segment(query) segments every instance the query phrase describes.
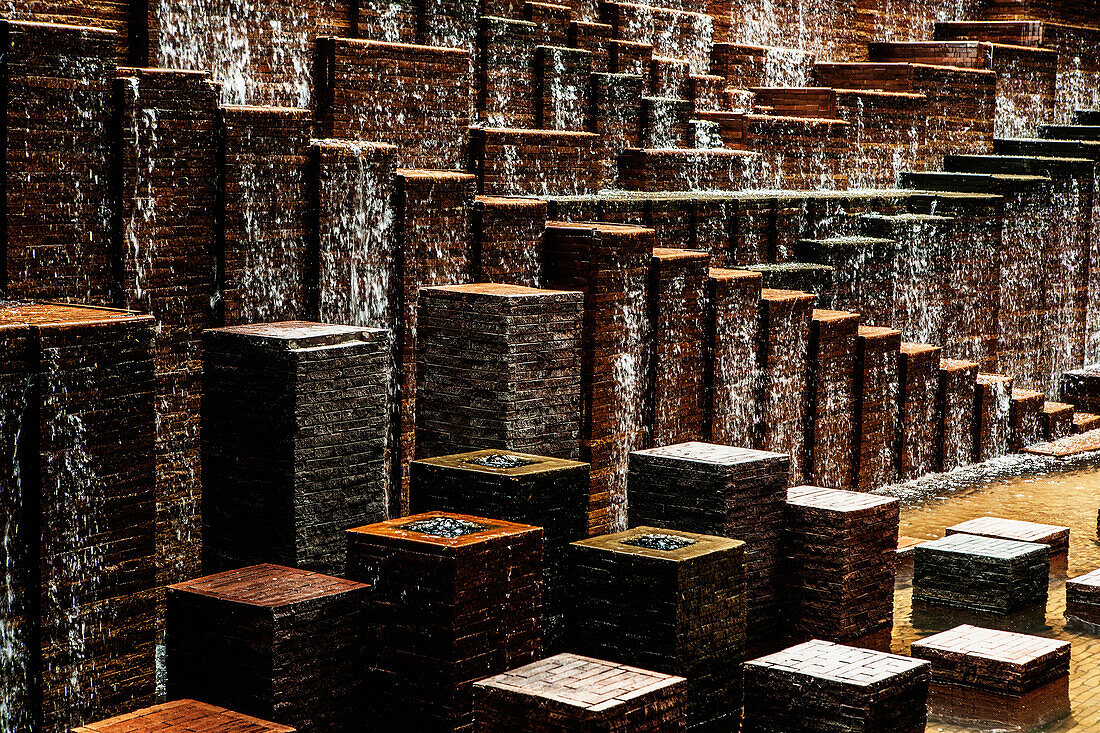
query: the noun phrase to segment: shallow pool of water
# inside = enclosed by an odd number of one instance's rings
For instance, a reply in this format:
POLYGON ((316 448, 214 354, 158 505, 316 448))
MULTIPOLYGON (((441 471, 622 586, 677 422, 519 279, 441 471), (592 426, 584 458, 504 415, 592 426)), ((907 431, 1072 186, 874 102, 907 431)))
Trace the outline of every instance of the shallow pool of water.
MULTIPOLYGON (((928 539, 943 536, 945 527, 979 516, 995 516, 1071 527, 1069 560, 1052 564, 1047 607, 1017 613, 1005 618, 921 604, 913 608, 910 562, 899 567, 895 593, 895 624, 891 650, 907 655, 912 641, 964 623, 1068 640, 1073 645, 1069 689, 1069 716, 1031 729, 1039 731, 1100 731, 1100 634, 1066 626, 1064 580, 1100 567, 1100 544, 1097 540, 1097 511, 1100 504, 1100 457, 1095 454, 1071 460, 1015 456, 980 467, 963 470, 883 490, 902 500, 900 535, 928 539)), ((927 730, 940 732, 1018 730, 1007 717, 1001 723, 953 722, 931 719, 927 730)), ((1061 704, 1040 698, 1029 705, 1048 708, 1045 713, 1061 704)), ((963 695, 964 704, 976 705, 974 695, 963 695)), ((1064 689, 1059 698, 1064 702, 1064 689)))

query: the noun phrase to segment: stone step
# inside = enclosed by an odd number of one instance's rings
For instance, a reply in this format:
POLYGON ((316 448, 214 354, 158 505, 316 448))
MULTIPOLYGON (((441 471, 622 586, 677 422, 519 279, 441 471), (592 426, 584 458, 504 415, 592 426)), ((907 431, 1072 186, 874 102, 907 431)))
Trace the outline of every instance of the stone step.
POLYGON ((1050 178, 1045 176, 979 173, 945 172, 902 172, 900 182, 903 187, 912 189, 936 191, 953 191, 983 193, 998 193, 1007 189, 1019 190, 1023 187, 1050 184, 1050 178))
POLYGON ((1089 125, 1091 126, 1100 125, 1100 110, 1096 109, 1079 109, 1074 111, 1073 116, 1073 124, 1078 125, 1089 125))
POLYGON ((949 22, 936 22, 934 29, 934 41, 958 41, 962 40, 983 41, 1021 46, 1039 47, 1043 42, 1043 23, 1035 21, 953 21, 949 22))
POLYGON ((826 87, 755 87, 750 89, 754 94, 757 107, 765 106, 769 108, 769 113, 779 116, 784 116, 823 119, 837 119, 837 95, 834 89, 826 87))
POLYGON ((1100 141, 1100 124, 1090 125, 1078 125, 1040 125, 1039 130, 1039 137, 1044 139, 1100 141))
POLYGON ((944 170, 950 172, 1015 175, 1048 176, 1055 172, 1065 172, 1088 176, 1095 165, 1091 161, 1079 158, 995 155, 949 155, 944 158, 944 170))
POLYGON ((652 45, 654 54, 690 62, 696 73, 704 73, 709 66, 712 42, 713 24, 712 18, 707 14, 666 9, 625 2, 600 2, 599 9, 601 22, 613 26, 615 39, 652 45))
POLYGON ((763 288, 798 291, 819 294, 831 289, 836 268, 829 265, 805 262, 788 262, 784 263, 763 263, 746 266, 747 270, 761 274, 763 288))
POLYGON ((1083 158, 1095 161, 1100 161, 1100 141, 1078 140, 1051 140, 1024 138, 996 138, 993 142, 993 151, 998 154, 1005 155, 1024 155, 1075 158, 1083 158))
POLYGON ((618 186, 624 189, 638 191, 672 191, 735 190, 745 187, 748 166, 758 155, 748 151, 731 149, 636 148, 624 150, 618 157, 618 186))

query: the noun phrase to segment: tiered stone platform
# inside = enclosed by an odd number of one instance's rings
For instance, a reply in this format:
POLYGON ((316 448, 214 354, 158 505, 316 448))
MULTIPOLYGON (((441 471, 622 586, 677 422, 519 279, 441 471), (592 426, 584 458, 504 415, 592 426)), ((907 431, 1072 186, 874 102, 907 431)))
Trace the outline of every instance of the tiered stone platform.
MULTIPOLYGON (((765 647, 782 632, 784 580, 805 591, 790 610, 791 632, 862 643, 887 628, 895 510, 866 491, 1022 451, 1057 457, 1100 448, 1100 164, 1100 6, 1096 0, 990 0, 983 3, 795 0, 361 1, 56 0, 9 3, 0 13, 0 275, 0 331, 6 339, 1 380, 0 585, 0 730, 60 733, 151 704, 155 646, 168 614, 169 691, 183 646, 195 680, 231 694, 257 679, 294 703, 249 702, 238 711, 302 730, 367 721, 420 730, 472 730, 475 707, 487 730, 558 723, 568 729, 679 730, 729 713, 697 704, 695 668, 685 683, 612 661, 561 659, 508 684, 472 685, 564 648, 566 544, 638 524, 744 542, 748 646, 765 647), (278 604, 253 587, 210 590, 198 574, 280 562, 278 604), (331 592, 309 597, 318 570, 371 584, 369 634, 331 592), (306 630, 378 645, 377 663, 298 645, 306 630), (368 667, 376 693, 336 702, 368 667), (272 625, 276 607, 294 621, 263 643, 251 632, 272 625), (789 486, 821 484, 817 499, 788 499, 789 486), (173 602, 205 611, 163 610, 167 585, 173 602)), ((1038 598, 1046 555, 999 538, 950 536, 915 548, 916 599, 996 606, 1038 598)), ((857 700, 855 716, 884 733, 923 725, 919 673, 859 685, 854 668, 908 670, 908 662, 811 645, 837 667, 821 700, 772 698, 746 713, 747 729, 793 731, 845 718, 836 703, 857 700)), ((645 629, 592 593, 619 631, 645 629)), ((711 623, 665 590, 675 618, 711 623)), ((707 657, 697 639, 662 658, 707 657)), ((802 658, 779 677, 808 681, 802 658)))

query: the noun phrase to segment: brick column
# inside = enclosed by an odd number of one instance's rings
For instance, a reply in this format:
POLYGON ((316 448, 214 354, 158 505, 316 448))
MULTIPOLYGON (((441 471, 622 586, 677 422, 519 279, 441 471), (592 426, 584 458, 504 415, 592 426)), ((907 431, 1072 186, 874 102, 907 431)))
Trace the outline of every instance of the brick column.
POLYGON ((202 413, 204 508, 204 569, 213 572, 259 562, 270 562, 339 574, 344 566, 344 530, 386 517, 388 406, 387 378, 388 336, 384 330, 301 322, 284 322, 211 330, 206 333, 202 413))

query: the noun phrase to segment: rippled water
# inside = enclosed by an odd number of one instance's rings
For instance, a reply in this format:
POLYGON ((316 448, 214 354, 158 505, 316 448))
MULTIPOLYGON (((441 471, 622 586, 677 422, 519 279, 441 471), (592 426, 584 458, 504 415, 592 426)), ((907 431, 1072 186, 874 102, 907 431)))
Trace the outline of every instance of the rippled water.
MULTIPOLYGON (((1066 627, 1064 580, 1100 567, 1100 544, 1097 540, 1097 511, 1100 504, 1100 457, 1095 454, 1071 460, 1016 456, 989 462, 987 466, 970 468, 884 490, 902 500, 900 535, 917 538, 935 538, 944 535, 944 528, 971 518, 988 515, 1071 527, 1069 561, 1053 563, 1046 608, 1022 612, 1003 618, 929 606, 912 607, 911 564, 899 569, 895 594, 895 626, 892 646, 895 653, 907 654, 912 641, 963 623, 968 623, 1067 640, 1073 645, 1069 691, 1071 710, 1069 717, 1033 730, 1042 731, 1100 731, 1100 634, 1066 627)), ((967 726, 930 720, 927 730, 940 732, 1018 730, 1004 725, 967 726)))

